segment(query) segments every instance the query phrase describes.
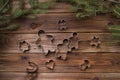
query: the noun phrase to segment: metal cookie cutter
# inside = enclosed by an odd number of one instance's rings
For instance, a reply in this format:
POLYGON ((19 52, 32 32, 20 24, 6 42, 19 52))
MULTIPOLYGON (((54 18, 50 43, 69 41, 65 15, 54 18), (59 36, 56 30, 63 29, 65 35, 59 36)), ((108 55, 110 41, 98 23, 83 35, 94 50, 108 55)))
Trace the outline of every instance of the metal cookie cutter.
POLYGON ((55 54, 56 58, 63 60, 66 60, 67 58, 68 51, 69 53, 71 50, 69 47, 69 40, 68 39, 64 39, 62 44, 58 44, 57 46, 56 55, 55 54))
POLYGON ((28 73, 34 73, 38 71, 38 67, 35 63, 31 62, 28 62, 29 66, 26 70, 27 70, 28 73))
POLYGON ((58 30, 62 30, 60 31, 68 29, 67 25, 65 20, 59 20, 58 23, 58 30))
POLYGON ((40 30, 38 33, 39 38, 37 39, 36 44, 41 50, 42 48, 42 51, 45 55, 46 56, 51 52, 55 52, 56 46, 54 44, 54 40, 55 40, 53 35, 46 34, 43 30, 40 30), (46 45, 47 45, 47 46, 46 47, 46 45))
POLYGON ((37 77, 38 73, 38 66, 33 62, 28 62, 29 66, 29 67, 26 68, 27 73, 27 77, 29 80, 33 80, 37 77))
POLYGON ((45 63, 45 64, 48 69, 53 70, 54 70, 55 64, 54 60, 50 60, 45 63))
POLYGON ((75 31, 72 36, 72 37, 69 38, 69 43, 70 41, 69 46, 69 48, 74 49, 78 49, 80 40, 79 41, 78 35, 75 31))
POLYGON ((91 66, 88 60, 84 60, 84 63, 80 65, 80 70, 84 71, 91 67, 91 66))
POLYGON ((99 38, 94 36, 90 41, 90 45, 97 48, 100 48, 101 42, 99 38))
POLYGON ((20 43, 19 41, 19 47, 20 51, 22 51, 24 53, 28 51, 30 51, 30 44, 25 41, 21 41, 20 43))

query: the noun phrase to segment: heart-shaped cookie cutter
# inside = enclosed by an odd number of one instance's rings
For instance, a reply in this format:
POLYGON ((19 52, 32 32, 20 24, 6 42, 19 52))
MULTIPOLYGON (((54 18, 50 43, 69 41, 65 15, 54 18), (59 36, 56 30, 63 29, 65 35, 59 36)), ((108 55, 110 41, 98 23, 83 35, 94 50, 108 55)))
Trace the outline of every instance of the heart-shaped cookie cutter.
POLYGON ((51 70, 54 70, 55 64, 54 60, 50 60, 46 62, 45 63, 46 67, 51 70))

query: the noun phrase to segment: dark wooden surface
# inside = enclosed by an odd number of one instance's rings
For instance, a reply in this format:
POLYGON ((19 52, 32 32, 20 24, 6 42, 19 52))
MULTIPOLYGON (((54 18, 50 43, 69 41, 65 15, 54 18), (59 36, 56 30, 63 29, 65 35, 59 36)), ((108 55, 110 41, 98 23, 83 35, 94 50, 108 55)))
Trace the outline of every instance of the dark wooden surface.
MULTIPOLYGON (((28 20, 28 19, 24 20, 20 20, 16 21, 22 26, 16 31, 1 31, 0 34, 4 36, 3 41, 0 47, 0 80, 28 80, 26 76, 27 75, 26 71, 27 65, 28 67, 27 61, 29 60, 34 62, 38 65, 39 69, 39 73, 37 78, 34 80, 120 80, 120 46, 115 42, 117 41, 113 41, 111 37, 111 33, 108 29, 108 23, 112 21, 116 23, 120 20, 116 20, 108 15, 109 14, 104 15, 100 15, 92 18, 80 20, 77 20, 74 15, 74 13, 69 10, 70 6, 70 5, 63 3, 56 3, 48 12, 47 14, 36 14, 37 18, 32 20, 28 20), (67 61, 57 60, 55 57, 55 53, 51 53, 47 56, 44 56, 43 52, 36 46, 35 42, 38 38, 38 34, 37 34, 39 30, 43 30, 48 34, 53 35, 55 39, 55 45, 56 47, 59 43, 60 45, 64 39, 68 39, 72 36, 73 32, 78 32, 78 37, 80 40, 79 46, 78 50, 74 50, 70 53, 68 55, 68 59, 67 61), (24 40, 28 42, 31 46, 31 50, 27 53, 23 53, 19 50, 18 43, 23 40, 24 40), (101 43, 100 48, 97 48, 90 46, 90 40, 95 36, 99 38, 100 38, 101 43), (57 29, 58 25, 57 22, 62 19, 63 19, 65 20, 68 27, 68 29, 64 31, 61 31, 57 29), (55 60, 55 68, 54 70, 50 70, 45 67, 45 62, 51 59, 55 60), (89 60, 91 67, 85 71, 81 71, 80 68, 80 64, 85 60, 89 60), (40 24, 34 29, 33 30, 30 26, 31 23, 35 23, 40 24)), ((67 50, 63 49, 63 54, 65 50, 66 51, 67 50)), ((45 41, 47 41, 46 38, 45 41)), ((46 45, 48 44, 43 44, 46 45)))

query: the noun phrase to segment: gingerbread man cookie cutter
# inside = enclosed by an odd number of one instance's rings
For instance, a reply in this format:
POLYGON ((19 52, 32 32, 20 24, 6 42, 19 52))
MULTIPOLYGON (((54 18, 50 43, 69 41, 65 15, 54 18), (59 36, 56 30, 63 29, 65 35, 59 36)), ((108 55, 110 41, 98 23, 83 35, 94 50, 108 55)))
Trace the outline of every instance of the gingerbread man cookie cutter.
POLYGON ((100 48, 101 42, 99 38, 95 36, 90 40, 90 45, 97 48, 100 48))
POLYGON ((69 29, 68 28, 68 27, 65 20, 59 20, 58 23, 58 30, 62 30, 61 31, 69 29))
POLYGON ((56 58, 63 60, 66 60, 67 58, 68 51, 69 53, 71 50, 69 47, 69 40, 68 39, 64 39, 62 44, 58 44, 56 52, 56 56, 55 54, 56 58))
POLYGON ((45 55, 46 56, 51 52, 55 52, 56 48, 56 47, 53 42, 54 42, 55 39, 54 38, 52 35, 47 34, 42 30, 41 29, 38 33, 39 38, 37 39, 36 43, 38 47, 42 49, 42 51, 45 55))
POLYGON ((74 49, 78 49, 80 40, 79 41, 78 35, 75 31, 72 36, 72 37, 69 38, 69 48, 74 49))

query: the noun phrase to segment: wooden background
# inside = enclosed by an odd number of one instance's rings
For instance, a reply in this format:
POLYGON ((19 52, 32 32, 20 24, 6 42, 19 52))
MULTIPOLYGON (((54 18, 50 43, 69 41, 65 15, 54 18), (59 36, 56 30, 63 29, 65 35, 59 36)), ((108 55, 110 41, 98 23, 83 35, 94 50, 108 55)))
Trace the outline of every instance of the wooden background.
POLYGON ((26 69, 28 65, 27 63, 28 58, 31 61, 35 62, 39 67, 39 72, 38 77, 34 80, 120 80, 120 46, 115 43, 117 42, 112 41, 110 32, 108 29, 108 24, 111 22, 118 23, 119 21, 109 16, 108 14, 102 15, 87 19, 79 20, 76 19, 73 12, 70 11, 70 5, 63 3, 55 3, 54 6, 50 8, 47 14, 36 14, 37 18, 35 19, 30 19, 20 20, 16 21, 22 26, 16 31, 1 31, 0 34, 4 35, 5 37, 2 44, 0 44, 0 80, 27 80, 26 78, 27 72, 26 74, 26 69), (73 32, 78 32, 78 36, 81 42, 79 44, 79 49, 71 52, 68 56, 68 60, 66 61, 58 60, 54 57, 54 53, 49 54, 46 58, 43 54, 41 50, 39 50, 35 44, 36 39, 37 40, 38 36, 37 34, 39 30, 43 30, 48 34, 55 35, 53 36, 57 39, 55 44, 59 44, 63 40, 70 37, 71 36, 73 32), (19 50, 18 45, 19 41, 22 41, 20 40, 24 40, 28 42, 32 46, 30 51, 27 53, 23 53, 19 50), (101 42, 101 46, 100 48, 96 48, 92 47, 89 45, 89 41, 93 36, 99 37, 101 42), (88 69, 84 71, 79 70, 79 65, 81 64, 83 60, 89 60, 91 65, 92 66, 88 69), (58 21, 63 19, 64 20, 65 20, 68 27, 68 29, 64 31, 61 31, 57 29, 58 25, 58 21), (50 70, 45 67, 45 61, 49 60, 50 59, 56 60, 55 61, 55 68, 54 70, 50 70), (34 29, 33 30, 30 26, 31 23, 35 23, 40 24, 34 29), (23 59, 23 57, 26 57, 27 59, 23 59))

